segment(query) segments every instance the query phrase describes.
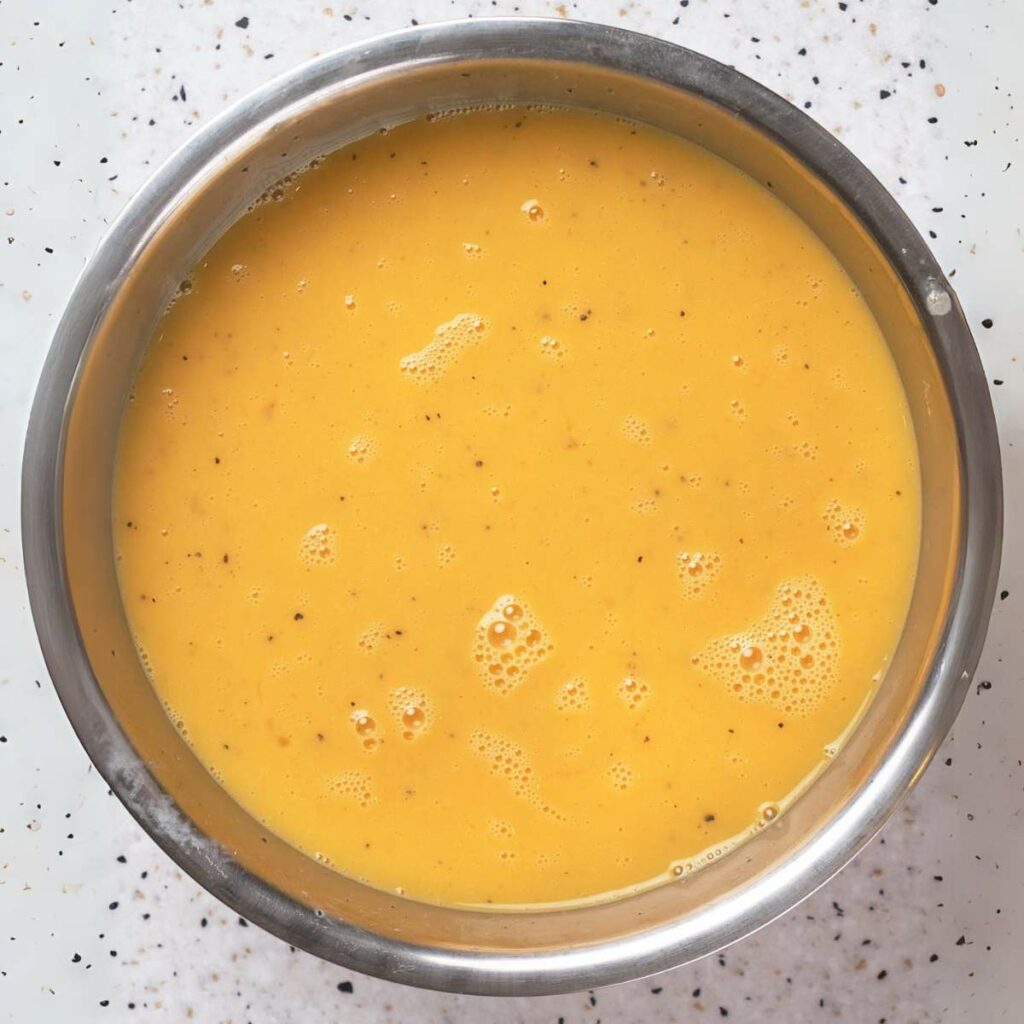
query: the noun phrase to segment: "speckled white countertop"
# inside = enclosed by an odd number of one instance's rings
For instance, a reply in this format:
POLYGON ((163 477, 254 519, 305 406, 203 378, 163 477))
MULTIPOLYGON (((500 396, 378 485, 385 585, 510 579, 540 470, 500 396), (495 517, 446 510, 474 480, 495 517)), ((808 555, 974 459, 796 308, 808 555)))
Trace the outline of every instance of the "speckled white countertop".
POLYGON ((532 0, 0 0, 0 950, 0 1017, 21 1023, 159 1020, 270 1024, 334 1022, 681 1022, 843 1022, 1020 1021, 1024 1009, 1024 634, 1019 627, 1024 588, 1024 450, 1024 365, 1018 360, 1024 329, 1024 143, 1016 96, 1024 89, 1024 5, 1015 0, 580 0, 563 4, 532 0), (691 46, 741 69, 798 104, 851 147, 905 206, 951 274, 983 353, 999 419, 1007 487, 1007 538, 996 611, 977 680, 952 736, 912 797, 870 847, 823 890, 778 922, 717 956, 650 980, 573 996, 501 1001, 423 993, 363 977, 297 952, 230 913, 177 870, 140 831, 95 773, 62 714, 39 653, 29 615, 21 564, 18 475, 30 400, 49 340, 73 282, 113 216, 154 167, 225 105, 265 80, 320 52, 379 32, 445 18, 515 13, 572 16, 627 26, 691 46))

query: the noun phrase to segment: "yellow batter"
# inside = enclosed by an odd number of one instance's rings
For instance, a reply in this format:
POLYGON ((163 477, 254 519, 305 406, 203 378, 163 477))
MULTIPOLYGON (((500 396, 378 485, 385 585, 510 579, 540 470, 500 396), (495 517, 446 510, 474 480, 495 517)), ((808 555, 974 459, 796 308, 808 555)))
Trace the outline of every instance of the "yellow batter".
POLYGON ((914 437, 898 376, 878 327, 848 277, 813 233, 764 188, 704 150, 653 130, 588 113, 509 109, 419 121, 344 149, 272 192, 213 247, 159 327, 124 415, 113 522, 125 604, 154 686, 200 758, 237 799, 282 836, 340 871, 417 898, 453 904, 528 904, 597 897, 690 870, 774 815, 829 754, 883 674, 906 612, 919 548, 919 488, 914 437))

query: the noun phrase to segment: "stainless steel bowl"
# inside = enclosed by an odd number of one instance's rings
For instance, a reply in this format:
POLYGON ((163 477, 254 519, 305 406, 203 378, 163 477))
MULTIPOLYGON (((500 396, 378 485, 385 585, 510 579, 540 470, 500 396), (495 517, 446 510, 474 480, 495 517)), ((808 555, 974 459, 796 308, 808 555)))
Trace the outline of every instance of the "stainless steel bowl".
POLYGON ((576 990, 664 970, 718 949, 782 914, 828 879, 870 839, 922 772, 955 718, 980 653, 993 598, 1001 535, 1000 461, 993 412, 976 349, 955 297, 919 234, 886 191, 842 145, 793 106, 738 73, 696 53, 625 31, 577 22, 510 19, 454 23, 415 29, 340 50, 269 83, 197 133, 131 200, 81 277, 53 341, 32 411, 24 463, 23 518, 26 567, 32 608, 46 662, 69 718, 97 768, 143 827, 186 872, 238 912, 289 942, 357 970, 419 986, 472 993, 525 994, 576 990), (144 674, 127 627, 117 587, 111 529, 111 482, 118 420, 141 354, 166 302, 197 259, 262 190, 319 154, 422 113, 495 101, 550 103, 595 108, 649 123, 696 141, 765 183, 821 236, 855 279, 885 332, 906 390, 919 446, 924 500, 920 568, 907 624, 886 679, 846 746, 788 813, 736 851, 684 879, 605 905, 546 912, 482 912, 425 905, 367 887, 319 865, 269 832, 218 786, 172 727, 144 674))

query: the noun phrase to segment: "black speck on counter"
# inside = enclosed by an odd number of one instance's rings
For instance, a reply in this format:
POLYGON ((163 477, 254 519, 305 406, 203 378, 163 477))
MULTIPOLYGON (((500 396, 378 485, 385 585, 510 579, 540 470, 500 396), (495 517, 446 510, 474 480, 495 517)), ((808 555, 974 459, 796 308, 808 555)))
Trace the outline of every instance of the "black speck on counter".
POLYGON ((987 329, 991 329, 994 325, 994 321, 990 318, 986 318, 981 321, 983 328, 987 329))
POLYGON ((1001 600, 1006 600, 1009 595, 1009 590, 1002 590, 999 596, 1001 600))
POLYGON ((338 983, 337 990, 342 993, 349 994, 353 993, 354 990, 352 981, 346 981, 338 983))
POLYGON ((879 91, 879 97, 882 101, 888 98, 893 94, 888 90, 883 89, 879 91))
POLYGON ((236 27, 242 29, 246 29, 249 27, 250 21, 248 16, 243 16, 234 23, 236 27))

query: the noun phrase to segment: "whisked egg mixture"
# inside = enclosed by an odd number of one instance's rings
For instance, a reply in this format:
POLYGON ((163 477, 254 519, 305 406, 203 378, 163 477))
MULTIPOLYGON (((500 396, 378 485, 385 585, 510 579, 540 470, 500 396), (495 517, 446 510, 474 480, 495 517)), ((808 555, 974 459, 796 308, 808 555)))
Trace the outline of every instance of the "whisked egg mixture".
POLYGON ((848 277, 819 239, 767 189, 702 149, 652 129, 586 112, 502 109, 417 121, 343 149, 271 191, 211 249, 158 327, 124 416, 116 481, 114 529, 123 597, 142 658, 167 711, 216 779, 273 831, 337 870, 410 897, 449 904, 531 904, 592 899, 696 870, 772 819, 830 756, 883 675, 906 613, 918 555, 920 503, 915 441, 901 384, 880 330, 848 277))

